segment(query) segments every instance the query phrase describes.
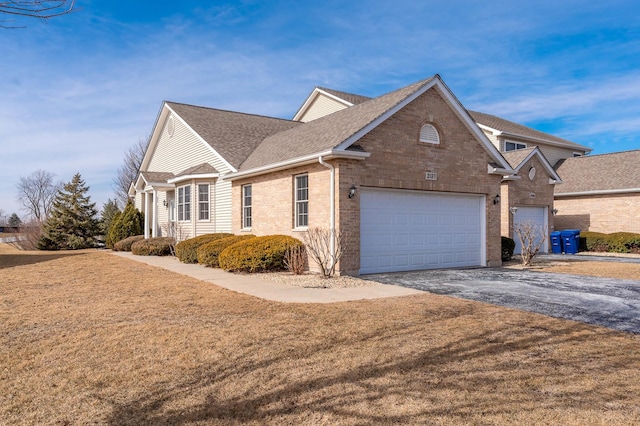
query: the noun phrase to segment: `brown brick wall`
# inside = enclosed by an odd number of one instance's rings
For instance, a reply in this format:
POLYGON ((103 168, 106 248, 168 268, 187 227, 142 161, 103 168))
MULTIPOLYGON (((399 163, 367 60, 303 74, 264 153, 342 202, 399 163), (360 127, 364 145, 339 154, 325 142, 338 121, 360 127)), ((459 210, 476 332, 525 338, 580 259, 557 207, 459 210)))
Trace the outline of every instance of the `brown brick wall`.
POLYGON ((614 194, 605 196, 561 197, 555 200, 555 206, 558 210, 555 220, 556 229, 579 229, 583 231, 589 231, 606 233, 623 232, 629 232, 640 233, 640 194, 614 194))
MULTIPOLYGON (((357 275, 360 267, 360 211, 359 196, 349 200, 347 196, 350 186, 407 189, 428 191, 457 192, 486 195, 487 239, 487 266, 500 266, 500 205, 493 205, 493 198, 500 190, 501 176, 487 174, 488 155, 480 144, 435 90, 431 89, 373 130, 357 143, 372 155, 366 160, 333 160, 336 171, 336 228, 345 235, 344 254, 337 270, 342 274, 357 275), (441 144, 436 146, 419 142, 420 127, 427 122, 434 123, 440 134, 441 144), (439 174, 437 181, 426 181, 425 176, 427 171, 439 174)), ((330 210, 329 189, 330 171, 319 163, 233 182, 233 231, 241 234, 241 185, 251 182, 253 193, 253 226, 250 232, 256 235, 284 234, 300 238, 299 232, 293 230, 293 176, 307 171, 310 181, 309 226, 329 227, 330 210)))
POLYGON ((538 157, 535 156, 524 165, 523 165, 519 173, 521 177, 519 180, 507 181, 502 184, 502 188, 501 213, 502 217, 501 230, 502 235, 514 238, 513 225, 513 214, 508 210, 512 207, 525 206, 530 206, 547 207, 548 216, 549 232, 554 231, 554 217, 552 213, 554 206, 554 196, 553 198, 554 185, 548 183, 551 176, 547 173, 538 157), (533 180, 529 179, 528 175, 530 167, 536 167, 536 173, 533 180))

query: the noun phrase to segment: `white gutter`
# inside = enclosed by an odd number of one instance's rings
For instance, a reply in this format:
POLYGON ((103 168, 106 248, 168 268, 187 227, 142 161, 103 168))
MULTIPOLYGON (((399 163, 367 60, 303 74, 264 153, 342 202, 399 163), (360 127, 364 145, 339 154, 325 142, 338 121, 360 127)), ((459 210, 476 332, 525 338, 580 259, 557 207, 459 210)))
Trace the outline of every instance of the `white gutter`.
POLYGON ((326 163, 323 159, 321 154, 318 158, 319 163, 330 170, 330 207, 331 211, 330 218, 330 247, 331 259, 333 265, 335 261, 335 194, 335 168, 332 164, 326 163))
POLYGON ((624 189, 600 190, 578 192, 574 192, 562 193, 554 194, 554 197, 565 197, 574 196, 597 195, 621 194, 632 193, 640 193, 640 188, 628 188, 624 189))
POLYGON ((292 159, 277 163, 273 163, 255 168, 239 172, 234 172, 223 175, 222 180, 234 180, 286 169, 295 166, 315 163, 318 157, 325 157, 325 159, 336 158, 354 159, 361 160, 369 157, 370 153, 364 152, 340 150, 328 150, 326 151, 292 159))

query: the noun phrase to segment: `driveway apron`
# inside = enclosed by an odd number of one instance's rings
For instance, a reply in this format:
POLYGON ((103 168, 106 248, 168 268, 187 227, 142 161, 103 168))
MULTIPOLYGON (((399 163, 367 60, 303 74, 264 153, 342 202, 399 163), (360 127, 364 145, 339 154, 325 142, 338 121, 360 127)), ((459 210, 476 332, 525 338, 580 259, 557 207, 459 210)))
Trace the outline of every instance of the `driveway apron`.
POLYGON ((549 316, 568 319, 634 333, 640 333, 640 281, 624 280, 575 275, 538 272, 525 270, 514 270, 502 268, 482 268, 478 269, 436 270, 367 275, 362 278, 388 284, 394 284, 442 295, 446 295, 544 314, 549 316))

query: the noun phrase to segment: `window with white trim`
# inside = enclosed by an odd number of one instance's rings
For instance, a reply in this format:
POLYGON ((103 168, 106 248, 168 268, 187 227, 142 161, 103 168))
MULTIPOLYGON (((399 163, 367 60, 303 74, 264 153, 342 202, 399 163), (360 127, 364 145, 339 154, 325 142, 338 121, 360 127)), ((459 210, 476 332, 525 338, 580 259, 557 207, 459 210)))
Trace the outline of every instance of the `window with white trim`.
POLYGON ((303 175, 295 176, 295 228, 304 228, 308 226, 308 179, 308 175, 303 175))
POLYGON ((440 139, 439 134, 436 128, 431 124, 427 124, 429 123, 423 125, 420 131, 420 135, 419 140, 424 143, 435 144, 435 145, 440 144, 440 139))
POLYGON ((191 186, 188 185, 177 188, 178 194, 178 201, 177 205, 178 209, 178 221, 191 221, 191 186))
POLYGON ((523 143, 511 142, 505 142, 505 151, 513 151, 527 148, 527 145, 523 143))
POLYGON ((250 229, 252 226, 252 187, 249 183, 249 185, 242 185, 242 229, 250 229))
POLYGON ((198 220, 209 220, 210 216, 210 205, 209 201, 210 189, 210 184, 198 184, 198 220))

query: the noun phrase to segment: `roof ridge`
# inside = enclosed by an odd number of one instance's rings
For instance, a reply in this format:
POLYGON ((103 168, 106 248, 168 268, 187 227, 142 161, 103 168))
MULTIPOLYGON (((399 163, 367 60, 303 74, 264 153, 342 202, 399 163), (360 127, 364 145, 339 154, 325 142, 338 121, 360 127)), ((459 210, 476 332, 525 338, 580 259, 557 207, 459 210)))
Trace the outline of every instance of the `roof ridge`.
POLYGON ((244 112, 212 107, 190 104, 179 102, 165 100, 164 102, 168 104, 173 104, 203 109, 229 113, 242 115, 256 117, 278 120, 295 123, 293 120, 279 117, 275 117, 261 114, 244 112))

